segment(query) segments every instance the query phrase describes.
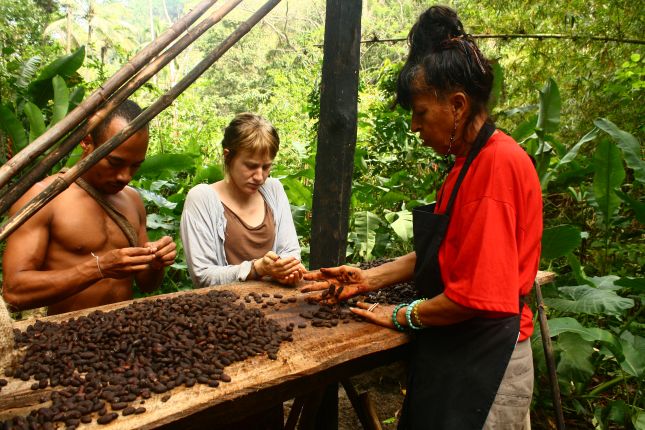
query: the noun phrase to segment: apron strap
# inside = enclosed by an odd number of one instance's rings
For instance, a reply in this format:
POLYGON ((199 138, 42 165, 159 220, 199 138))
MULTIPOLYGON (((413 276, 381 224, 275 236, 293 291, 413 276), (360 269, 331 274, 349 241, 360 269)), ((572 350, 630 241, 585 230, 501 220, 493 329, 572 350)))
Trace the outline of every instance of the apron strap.
POLYGON ((459 175, 452 190, 448 204, 446 208, 445 215, 450 216, 457 193, 464 178, 470 166, 475 158, 495 131, 495 124, 491 121, 487 120, 481 128, 476 138, 464 164, 459 173, 459 175))

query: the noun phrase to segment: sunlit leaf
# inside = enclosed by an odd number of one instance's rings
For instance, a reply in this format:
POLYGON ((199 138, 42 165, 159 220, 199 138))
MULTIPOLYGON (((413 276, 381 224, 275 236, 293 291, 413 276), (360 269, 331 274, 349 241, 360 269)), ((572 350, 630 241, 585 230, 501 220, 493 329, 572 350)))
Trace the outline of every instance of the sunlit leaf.
POLYGON ((540 106, 536 128, 544 133, 551 133, 559 130, 561 103, 559 89, 553 78, 550 78, 540 91, 540 106))
POLYGON ((386 219, 390 224, 391 228, 394 230, 398 237, 404 241, 408 241, 413 238, 412 217, 412 212, 406 210, 402 210, 402 211, 391 213, 386 214, 386 219), (397 218, 392 221, 390 221, 394 218, 397 218))
POLYGON ((157 154, 146 158, 137 173, 136 178, 145 177, 153 178, 162 175, 164 171, 184 172, 191 171, 195 168, 195 158, 191 155, 183 153, 181 154, 157 154))
POLYGON ((304 186, 301 182, 295 179, 291 178, 283 178, 280 183, 282 183, 288 198, 291 204, 298 205, 305 205, 310 206, 312 201, 312 191, 308 188, 304 186))
POLYGON ((159 208, 174 209, 178 204, 171 202, 162 196, 158 194, 142 188, 137 188, 137 190, 143 198, 144 202, 153 204, 159 208))
POLYGON ((52 109, 52 116, 50 120, 49 127, 51 127, 63 118, 64 118, 68 111, 69 103, 69 91, 64 79, 57 75, 52 80, 54 92, 54 103, 52 109))
POLYGON ((634 179, 642 184, 645 184, 645 163, 642 158, 642 149, 640 144, 636 138, 631 134, 620 129, 612 122, 605 118, 600 118, 593 122, 600 129, 610 135, 622 152, 626 163, 629 168, 633 169, 634 173, 634 179))
POLYGON ((374 213, 367 211, 354 214, 353 220, 353 231, 356 235, 360 255, 367 260, 370 260, 372 256, 372 250, 374 249, 376 242, 376 231, 382 223, 381 219, 374 213))
POLYGON ((159 214, 153 213, 147 215, 147 223, 146 225, 148 229, 176 230, 176 225, 172 216, 163 216, 159 214))

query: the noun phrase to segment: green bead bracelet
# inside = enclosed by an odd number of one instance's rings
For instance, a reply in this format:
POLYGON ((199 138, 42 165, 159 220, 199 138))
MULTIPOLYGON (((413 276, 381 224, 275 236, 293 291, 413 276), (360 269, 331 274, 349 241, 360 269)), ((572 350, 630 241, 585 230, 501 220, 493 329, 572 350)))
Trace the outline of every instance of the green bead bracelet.
POLYGON ((419 330, 423 328, 422 326, 418 326, 414 325, 414 324, 411 317, 413 309, 421 302, 424 300, 422 299, 418 299, 410 303, 410 304, 406 310, 406 320, 408 324, 409 327, 414 330, 419 330))
POLYGON ((397 317, 398 311, 402 308, 406 306, 406 304, 405 303, 401 303, 396 306, 393 311, 392 316, 392 321, 394 326, 397 330, 402 332, 406 329, 398 322, 397 317))

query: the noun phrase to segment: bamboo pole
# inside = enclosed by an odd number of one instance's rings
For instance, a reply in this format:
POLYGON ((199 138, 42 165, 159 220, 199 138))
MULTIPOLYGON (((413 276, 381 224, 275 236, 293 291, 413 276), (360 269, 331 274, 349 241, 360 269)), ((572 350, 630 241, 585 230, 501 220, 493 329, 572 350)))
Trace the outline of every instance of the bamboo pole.
MULTIPOLYGON (((506 34, 472 34, 471 37, 479 39, 536 39, 540 40, 545 39, 561 39, 579 41, 592 41, 609 42, 629 44, 637 44, 641 45, 645 44, 645 40, 619 38, 602 36, 582 35, 552 34, 553 33, 535 34, 510 33, 506 34)), ((380 38, 375 36, 371 39, 361 40, 360 44, 391 43, 407 42, 407 38, 380 38)), ((317 44, 316 47, 322 47, 322 44, 317 44)))
POLYGON ((52 167, 68 153, 90 132, 100 123, 93 118, 104 118, 161 69, 171 61, 189 45, 236 7, 243 0, 230 0, 194 27, 190 29, 175 43, 144 68, 133 78, 118 90, 91 119, 78 127, 55 149, 45 156, 41 162, 18 182, 12 189, 0 198, 0 214, 6 212, 12 204, 16 201, 34 184, 50 171, 52 167))
POLYGON ((185 31, 208 9, 218 0, 204 0, 191 11, 179 20, 154 41, 143 49, 89 97, 81 103, 64 118, 7 161, 0 169, 0 188, 5 186, 14 174, 49 148, 86 118, 110 95, 160 52, 173 40, 180 34, 185 31))
POLYGON ((130 137, 167 107, 229 49, 248 32, 282 0, 269 0, 246 21, 241 24, 213 51, 203 59, 187 75, 119 132, 107 141, 95 149, 92 153, 72 167, 64 174, 58 177, 40 193, 32 199, 6 222, 0 229, 0 241, 4 240, 14 231, 40 209, 64 190, 91 167, 111 152, 119 145, 130 137))
POLYGON ((542 341, 550 383, 556 417, 556 426, 557 430, 564 430, 565 427, 560 394, 559 383, 558 383, 554 357, 550 334, 544 307, 544 303, 542 295, 540 283, 536 280, 534 284, 537 302, 538 317, 540 326, 542 341))

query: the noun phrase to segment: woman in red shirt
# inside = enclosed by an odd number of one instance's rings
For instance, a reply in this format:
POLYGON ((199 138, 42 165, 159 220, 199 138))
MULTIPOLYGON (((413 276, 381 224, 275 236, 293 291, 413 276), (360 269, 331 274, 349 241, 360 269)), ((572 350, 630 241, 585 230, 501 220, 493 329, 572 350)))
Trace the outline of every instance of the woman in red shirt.
POLYGON ((530 309, 521 300, 530 292, 538 268, 542 230, 542 204, 539 180, 530 158, 511 137, 496 129, 486 109, 493 83, 492 68, 451 8, 434 5, 421 15, 409 34, 410 53, 398 79, 397 102, 412 111, 411 129, 420 135, 424 145, 443 155, 456 157, 454 165, 439 192, 436 204, 414 208, 413 213, 415 251, 386 264, 365 271, 347 266, 326 269, 305 275, 305 279, 319 281, 305 287, 303 291, 323 290, 331 284, 343 285, 341 300, 413 279, 422 299, 391 307, 358 302, 354 312, 377 324, 400 330, 411 329, 416 335, 411 348, 407 393, 399 425, 400 429, 440 429, 523 428, 532 396, 533 374, 529 337, 533 329, 530 309))

